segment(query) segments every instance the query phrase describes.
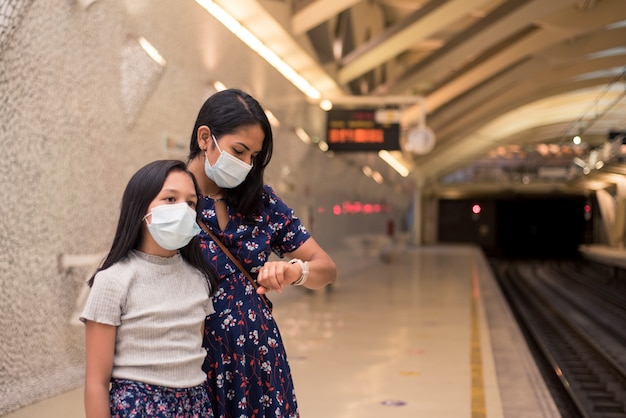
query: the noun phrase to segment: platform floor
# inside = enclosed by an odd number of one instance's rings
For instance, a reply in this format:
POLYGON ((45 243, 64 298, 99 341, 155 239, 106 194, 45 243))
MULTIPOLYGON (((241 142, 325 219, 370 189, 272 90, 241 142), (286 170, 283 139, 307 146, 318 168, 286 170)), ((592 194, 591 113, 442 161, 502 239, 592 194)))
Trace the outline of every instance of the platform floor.
MULTIPOLYGON (((382 417, 487 418, 560 418, 515 322, 480 251, 468 246, 435 246, 396 249, 390 260, 382 261, 376 253, 348 251, 333 253, 339 268, 338 282, 329 288, 313 292, 300 288, 291 288, 273 297, 276 317, 282 332, 293 373, 302 418, 378 418, 382 417)), ((9 414, 5 418, 83 418, 82 387, 9 414)))

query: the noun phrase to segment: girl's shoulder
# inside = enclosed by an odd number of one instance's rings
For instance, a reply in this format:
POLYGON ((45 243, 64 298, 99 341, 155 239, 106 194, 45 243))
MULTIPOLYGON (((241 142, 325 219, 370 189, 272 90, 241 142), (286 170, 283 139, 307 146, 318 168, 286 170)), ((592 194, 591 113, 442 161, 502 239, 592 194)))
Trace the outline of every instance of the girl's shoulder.
POLYGON ((97 271, 93 282, 106 280, 107 282, 116 283, 121 286, 127 286, 128 284, 136 274, 137 266, 137 260, 133 257, 131 252, 130 254, 103 270, 97 271))

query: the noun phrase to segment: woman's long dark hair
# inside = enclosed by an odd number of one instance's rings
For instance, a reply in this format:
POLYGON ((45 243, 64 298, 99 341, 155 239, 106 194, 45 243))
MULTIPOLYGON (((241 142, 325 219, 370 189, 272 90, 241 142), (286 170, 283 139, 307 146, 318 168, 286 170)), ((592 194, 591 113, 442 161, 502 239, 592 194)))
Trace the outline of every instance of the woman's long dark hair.
POLYGON ((190 145, 189 162, 202 152, 198 143, 197 133, 200 126, 208 126, 218 141, 224 134, 231 134, 245 126, 259 125, 264 133, 264 139, 261 151, 254 158, 252 170, 241 184, 228 192, 227 200, 243 215, 248 219, 259 213, 263 207, 263 176, 265 168, 269 163, 272 155, 273 147, 273 138, 270 124, 265 112, 256 99, 239 89, 227 89, 216 93, 207 99, 199 111, 191 136, 190 145))
MULTIPOLYGON (((188 174, 193 181, 196 195, 199 195, 199 188, 193 174, 187 170, 186 164, 182 161, 174 160, 158 160, 145 165, 132 176, 124 192, 121 205, 120 215, 114 239, 110 250, 102 265, 97 270, 88 282, 91 287, 97 272, 107 269, 127 256, 131 250, 138 248, 142 239, 142 226, 144 217, 150 204, 161 191, 166 179, 171 172, 178 171, 188 174)), ((209 265, 202 253, 197 235, 184 247, 179 250, 183 259, 203 273, 210 285, 211 295, 217 290, 217 275, 213 268, 209 265)), ((201 205, 196 206, 196 220, 200 221, 201 205)))

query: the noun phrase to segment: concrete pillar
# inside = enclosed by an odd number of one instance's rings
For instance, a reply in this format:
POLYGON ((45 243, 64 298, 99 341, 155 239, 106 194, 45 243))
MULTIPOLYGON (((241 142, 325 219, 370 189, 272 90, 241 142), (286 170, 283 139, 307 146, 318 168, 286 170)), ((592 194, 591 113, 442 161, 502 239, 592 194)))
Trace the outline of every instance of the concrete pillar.
POLYGON ((423 242, 423 219, 422 196, 424 183, 419 173, 414 173, 414 185, 411 202, 411 215, 410 213, 411 222, 410 229, 409 244, 413 246, 420 246, 423 242))
POLYGON ((413 190, 412 201, 412 215, 413 223, 409 242, 413 246, 417 246, 421 245, 422 241, 422 219, 421 196, 421 188, 417 187, 413 190))
POLYGON ((615 232, 613 227, 615 223, 615 214, 616 208, 615 201, 610 193, 603 189, 596 191, 596 196, 597 198, 603 226, 606 232, 608 239, 608 246, 615 246, 616 242, 615 237, 615 232))
POLYGON ((613 181, 616 186, 616 192, 615 197, 605 190, 600 190, 596 191, 597 198, 602 219, 602 224, 605 229, 608 240, 608 245, 612 247, 624 247, 626 238, 626 179, 613 179, 613 181))
POLYGON ((623 247, 625 243, 626 233, 625 234, 626 222, 626 181, 620 179, 620 180, 616 182, 617 188, 617 194, 615 200, 615 223, 614 227, 615 233, 615 245, 619 247, 623 247))

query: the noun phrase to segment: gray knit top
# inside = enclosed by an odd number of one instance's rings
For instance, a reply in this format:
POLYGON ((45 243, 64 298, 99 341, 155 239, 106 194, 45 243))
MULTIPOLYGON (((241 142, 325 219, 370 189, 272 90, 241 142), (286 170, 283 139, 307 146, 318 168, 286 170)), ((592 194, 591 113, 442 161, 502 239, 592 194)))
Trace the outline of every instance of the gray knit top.
POLYGON ((201 368, 206 352, 202 345, 201 329, 206 316, 214 312, 209 293, 209 284, 201 272, 184 261, 179 254, 169 258, 154 256, 133 250, 129 256, 107 269, 97 273, 80 320, 84 322, 88 320, 100 323, 117 326, 115 349, 112 372, 112 378, 127 379, 155 385, 177 388, 186 388, 200 385, 207 378, 201 368))

